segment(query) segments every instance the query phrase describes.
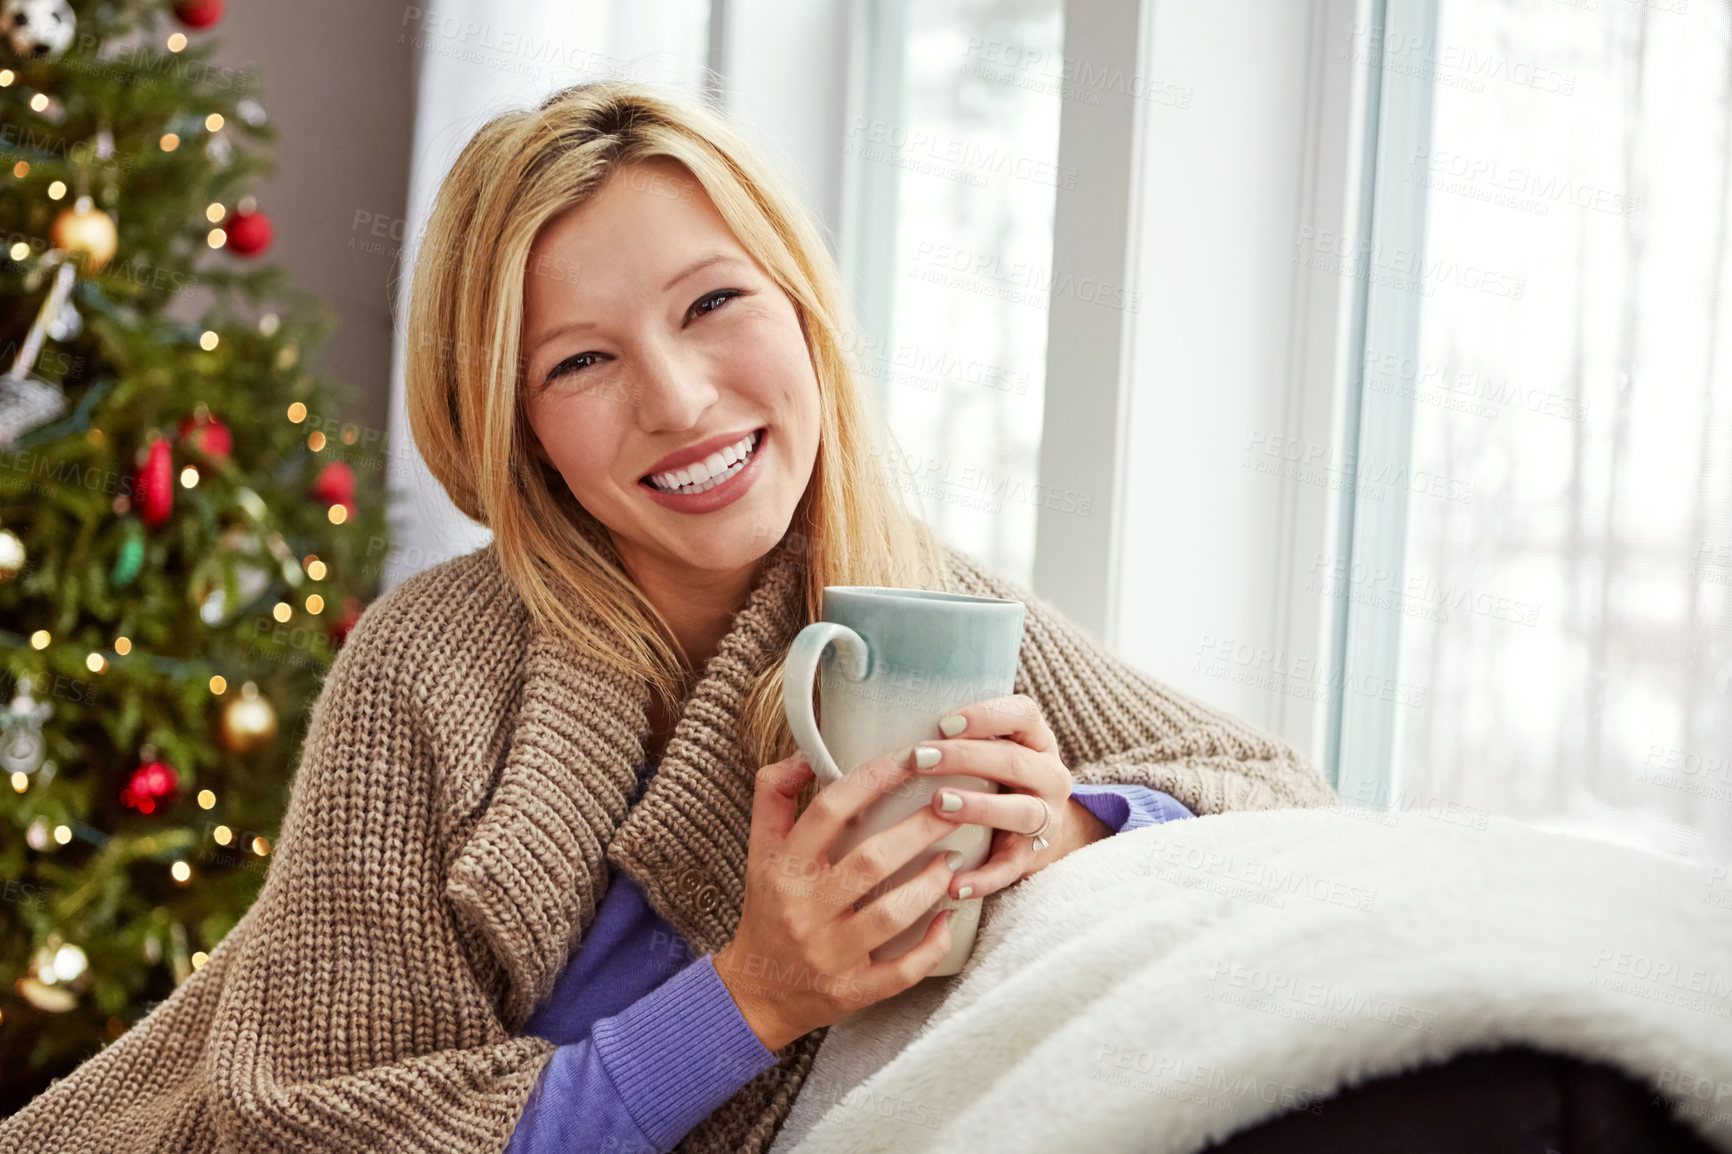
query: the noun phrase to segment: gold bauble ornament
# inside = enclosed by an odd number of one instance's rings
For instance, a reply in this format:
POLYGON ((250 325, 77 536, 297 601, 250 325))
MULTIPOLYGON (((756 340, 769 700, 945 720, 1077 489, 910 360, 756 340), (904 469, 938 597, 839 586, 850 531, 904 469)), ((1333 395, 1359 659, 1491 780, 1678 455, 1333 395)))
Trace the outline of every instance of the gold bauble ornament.
POLYGON ((54 246, 68 253, 79 256, 83 271, 87 275, 101 269, 114 255, 117 248, 117 227, 114 218, 107 213, 95 208, 90 197, 85 196, 58 214, 51 226, 50 239, 54 246))
POLYGON ((276 713, 269 701, 260 694, 255 683, 248 681, 243 685, 239 697, 228 702, 222 713, 219 737, 226 750, 237 754, 246 754, 264 747, 275 738, 278 727, 276 713))
POLYGON ((9 530, 0 530, 0 584, 10 580, 24 569, 26 561, 25 547, 20 538, 9 530))

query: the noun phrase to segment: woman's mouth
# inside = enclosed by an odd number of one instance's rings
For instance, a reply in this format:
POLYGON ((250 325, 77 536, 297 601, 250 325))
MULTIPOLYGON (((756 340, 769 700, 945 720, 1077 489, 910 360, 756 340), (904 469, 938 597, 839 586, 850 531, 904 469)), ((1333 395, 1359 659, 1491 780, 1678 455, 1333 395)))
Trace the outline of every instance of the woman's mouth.
POLYGON ((759 428, 735 443, 712 453, 702 461, 678 469, 644 476, 638 483, 660 504, 677 511, 697 513, 708 512, 731 503, 746 492, 759 471, 758 464, 768 428, 759 428))

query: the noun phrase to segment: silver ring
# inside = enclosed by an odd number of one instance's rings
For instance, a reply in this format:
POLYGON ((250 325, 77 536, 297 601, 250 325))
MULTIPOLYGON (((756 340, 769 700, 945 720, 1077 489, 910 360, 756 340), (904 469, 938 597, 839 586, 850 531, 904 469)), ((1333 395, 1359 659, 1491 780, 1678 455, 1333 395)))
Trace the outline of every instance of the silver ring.
POLYGON ((1041 804, 1045 813, 1045 818, 1037 830, 1027 836, 1031 837, 1033 851, 1038 852, 1044 850, 1049 847, 1049 842, 1043 836, 1049 827, 1052 817, 1051 807, 1041 798, 1035 795, 1035 800, 1041 804))

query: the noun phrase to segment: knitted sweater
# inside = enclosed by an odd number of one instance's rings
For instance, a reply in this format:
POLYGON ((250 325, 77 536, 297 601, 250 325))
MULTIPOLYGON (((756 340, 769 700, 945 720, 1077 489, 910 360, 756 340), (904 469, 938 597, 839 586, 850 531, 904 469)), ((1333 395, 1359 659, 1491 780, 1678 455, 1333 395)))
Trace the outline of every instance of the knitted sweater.
MULTIPOLYGON (((127 1032, 0 1125, 0 1152, 244 1151, 499 1154, 556 1045, 518 1031, 548 995, 617 869, 625 872, 700 956, 730 941, 740 915, 754 777, 733 725, 751 673, 780 658, 805 619, 797 554, 777 549, 684 705, 651 786, 630 801, 649 732, 647 686, 622 679, 534 627, 490 546, 413 576, 373 602, 354 626, 316 700, 267 878, 255 902, 199 969, 127 1032)), ((953 589, 1024 600, 1028 609, 1016 688, 1035 698, 1079 782, 1140 782, 1169 793, 1196 813, 1328 804, 1333 793, 1288 745, 1168 689, 1103 652, 1050 606, 950 551, 953 589)), ((784 1047, 778 1059, 685 1136, 680 1151, 765 1151, 791 1106, 826 1032, 818 1029, 784 1047)))

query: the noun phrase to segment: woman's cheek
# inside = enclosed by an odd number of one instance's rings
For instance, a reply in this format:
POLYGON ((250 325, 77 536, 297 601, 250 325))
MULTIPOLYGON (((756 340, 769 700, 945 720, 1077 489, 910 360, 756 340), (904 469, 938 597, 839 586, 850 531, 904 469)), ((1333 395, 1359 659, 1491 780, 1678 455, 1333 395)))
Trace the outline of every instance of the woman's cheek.
POLYGON ((559 405, 556 411, 545 413, 541 426, 544 432, 538 432, 556 467, 581 501, 599 490, 605 468, 601 463, 612 456, 598 452, 598 433, 603 440, 607 435, 603 427, 605 417, 604 413, 584 413, 581 405, 559 405))

